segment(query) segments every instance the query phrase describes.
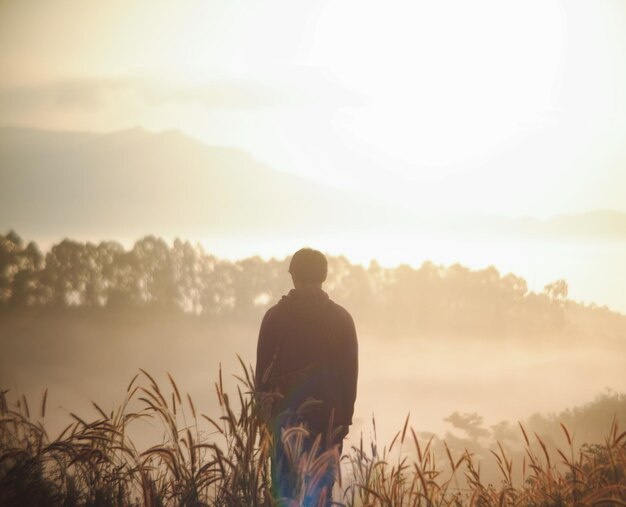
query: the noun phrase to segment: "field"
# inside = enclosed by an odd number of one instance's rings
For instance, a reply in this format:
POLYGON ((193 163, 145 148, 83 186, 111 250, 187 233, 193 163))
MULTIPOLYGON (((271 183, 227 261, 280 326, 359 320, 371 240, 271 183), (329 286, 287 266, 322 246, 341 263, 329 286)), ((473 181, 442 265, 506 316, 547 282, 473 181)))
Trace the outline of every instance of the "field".
MULTIPOLYGON (((221 370, 215 383, 215 393, 222 413, 217 419, 199 412, 189 394, 185 396, 171 376, 167 387, 158 385, 150 374, 142 370, 128 385, 124 402, 114 411, 106 412, 94 402, 99 417, 87 420, 71 412, 72 422, 55 438, 46 432, 47 391, 37 404, 24 398, 11 399, 2 391, 0 431, 0 505, 179 505, 268 506, 272 504, 269 458, 274 437, 264 422, 260 401, 255 401, 252 373, 242 362, 236 396, 229 396, 224 390, 221 370), (134 444, 131 436, 147 420, 162 439, 142 451, 134 444)), ((323 505, 316 487, 325 470, 343 470, 334 492, 339 505, 353 506, 448 505, 524 505, 626 505, 626 432, 621 432, 615 420, 603 445, 585 445, 576 450, 567 426, 561 425, 568 446, 551 449, 538 435, 531 435, 520 425, 524 446, 522 463, 513 461, 499 442, 491 458, 501 472, 498 484, 486 483, 481 476, 481 465, 469 450, 454 456, 446 442, 418 436, 407 420, 388 446, 382 447, 377 441, 352 447, 340 458, 332 449, 317 454, 314 447, 308 454, 300 448, 304 427, 286 429, 281 437, 290 453, 295 477, 292 497, 279 500, 282 505, 323 505)))

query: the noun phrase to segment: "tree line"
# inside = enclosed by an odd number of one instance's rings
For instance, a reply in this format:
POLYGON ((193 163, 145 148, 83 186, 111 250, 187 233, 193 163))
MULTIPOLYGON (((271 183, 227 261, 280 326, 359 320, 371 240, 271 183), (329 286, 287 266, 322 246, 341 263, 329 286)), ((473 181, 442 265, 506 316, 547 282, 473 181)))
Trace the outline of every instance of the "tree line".
MULTIPOLYGON (((267 308, 289 290, 288 258, 265 260, 257 256, 235 261, 218 258, 208 253, 199 245, 177 239, 171 244, 152 235, 141 238, 128 250, 116 241, 82 242, 66 239, 54 245, 44 255, 35 242, 24 242, 17 233, 12 231, 0 236, 0 308, 43 307, 61 309, 77 308, 166 310, 217 318, 259 319, 267 308)), ((329 256, 329 277, 324 287, 336 301, 346 305, 357 319, 381 336, 399 336, 416 332, 443 332, 451 335, 484 334, 512 335, 551 334, 557 332, 578 333, 581 322, 602 321, 603 329, 625 328, 623 316, 595 306, 586 306, 567 299, 567 282, 560 280, 548 285, 539 293, 529 291, 526 280, 512 274, 501 275, 493 266, 479 270, 471 270, 458 264, 444 267, 427 261, 418 268, 405 265, 385 269, 374 260, 367 266, 351 263, 343 256, 329 256)))

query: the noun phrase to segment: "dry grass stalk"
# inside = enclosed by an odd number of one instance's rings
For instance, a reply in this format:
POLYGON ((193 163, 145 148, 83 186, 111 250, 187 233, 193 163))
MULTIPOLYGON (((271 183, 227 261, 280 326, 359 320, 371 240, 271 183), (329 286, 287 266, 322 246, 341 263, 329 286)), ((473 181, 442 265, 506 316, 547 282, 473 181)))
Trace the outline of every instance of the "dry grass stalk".
MULTIPOLYGON (((168 374, 171 393, 164 392, 152 376, 143 370, 129 383, 123 403, 108 415, 97 403, 93 404, 99 418, 91 420, 72 413, 73 423, 52 440, 44 428, 48 391, 44 391, 39 418, 34 421, 25 396, 10 404, 5 390, 0 390, 0 505, 119 506, 232 506, 273 507, 269 461, 275 437, 265 423, 266 405, 273 396, 255 391, 253 371, 240 360, 243 372, 239 377, 234 403, 225 389, 221 369, 215 387, 222 414, 218 419, 201 413, 187 394, 188 415, 174 379, 168 374), (141 453, 128 436, 134 422, 148 418, 159 422, 164 439, 141 453)), ((483 483, 479 464, 469 451, 455 457, 444 441, 443 453, 435 453, 432 437, 421 441, 407 419, 388 447, 380 448, 376 440, 376 423, 373 419, 374 438, 368 448, 361 437, 359 445, 348 450, 341 460, 348 476, 338 481, 342 494, 338 505, 395 507, 486 506, 626 506, 626 432, 620 432, 615 420, 604 445, 584 445, 576 452, 569 430, 562 425, 569 450, 552 449, 536 434, 532 443, 524 427, 520 427, 526 451, 520 467, 512 462, 501 444, 491 452, 502 477, 499 487, 483 483), (515 484, 514 470, 522 470, 522 483, 515 484), (459 480, 466 481, 468 489, 459 488, 459 480)), ((280 435, 295 474, 293 498, 283 499, 282 504, 302 507, 325 501, 315 497, 316 486, 328 469, 339 475, 339 456, 332 449, 323 453, 318 439, 308 451, 303 447, 306 429, 294 426, 280 435)))

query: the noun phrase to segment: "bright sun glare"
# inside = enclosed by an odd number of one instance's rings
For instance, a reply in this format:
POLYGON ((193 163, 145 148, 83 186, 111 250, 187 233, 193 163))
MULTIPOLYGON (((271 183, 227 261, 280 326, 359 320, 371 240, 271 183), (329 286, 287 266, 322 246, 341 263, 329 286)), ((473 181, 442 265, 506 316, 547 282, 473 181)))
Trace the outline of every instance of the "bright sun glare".
MULTIPOLYGON (((317 22, 316 36, 311 47, 311 61, 329 67, 338 78, 367 97, 367 107, 340 116, 337 125, 356 141, 399 159, 435 168, 438 173, 448 167, 483 156, 515 133, 524 123, 535 122, 554 108, 563 49, 562 15, 557 5, 540 2, 519 4, 494 2, 479 10, 470 2, 415 2, 381 10, 377 6, 329 3, 317 22)), ((438 176, 423 174, 427 178, 438 176)))

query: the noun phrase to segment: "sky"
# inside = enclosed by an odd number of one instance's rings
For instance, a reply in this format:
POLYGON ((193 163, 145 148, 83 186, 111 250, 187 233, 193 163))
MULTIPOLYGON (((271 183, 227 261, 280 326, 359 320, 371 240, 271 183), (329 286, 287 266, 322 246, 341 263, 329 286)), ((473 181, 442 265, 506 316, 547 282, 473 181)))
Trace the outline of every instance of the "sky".
POLYGON ((277 170, 293 172, 332 186, 350 187, 376 197, 406 202, 426 213, 485 213, 507 216, 531 215, 538 217, 597 209, 625 210, 626 158, 626 5, 622 0, 501 2, 497 1, 386 2, 198 1, 61 1, 47 2, 0 0, 0 124, 66 130, 110 131, 141 126, 153 131, 176 129, 210 144, 240 147, 277 170))

